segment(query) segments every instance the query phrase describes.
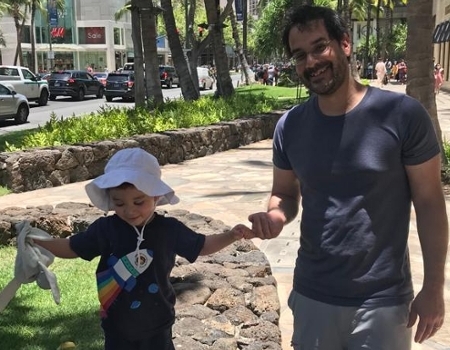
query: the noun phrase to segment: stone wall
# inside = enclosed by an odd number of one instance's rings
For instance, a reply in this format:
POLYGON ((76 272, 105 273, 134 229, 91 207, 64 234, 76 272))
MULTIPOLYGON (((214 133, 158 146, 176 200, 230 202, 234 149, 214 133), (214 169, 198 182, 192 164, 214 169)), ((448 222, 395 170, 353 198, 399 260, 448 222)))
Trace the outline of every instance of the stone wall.
POLYGON ((123 148, 140 147, 154 155, 162 165, 169 163, 176 163, 230 149, 272 137, 276 123, 283 112, 278 111, 228 122, 222 122, 210 126, 176 130, 136 136, 125 139, 112 140, 79 145, 43 148, 16 152, 8 152, 0 153, 0 186, 6 187, 13 192, 24 192, 42 188, 54 187, 66 184, 88 180, 102 174, 107 161, 115 152, 123 148))
MULTIPOLYGON (((281 350, 281 333, 279 327, 280 305, 275 282, 267 257, 251 241, 241 240, 214 254, 200 257, 192 264, 182 258, 178 258, 170 277, 177 296, 176 311, 176 321, 173 327, 174 344, 177 349, 190 350, 238 350, 281 350)), ((23 208, 13 207, 0 210, 0 244, 15 244, 15 223, 25 220, 55 236, 67 237, 76 232, 82 231, 104 212, 89 205, 81 203, 62 203, 55 206, 47 206, 23 208)), ((167 212, 157 211, 161 214, 175 217, 196 231, 207 235, 225 231, 229 229, 223 222, 182 210, 176 210, 167 212)), ((21 311, 21 303, 13 300, 7 308, 17 309, 18 314, 22 314, 26 323, 26 314, 21 311)), ((89 344, 79 344, 76 339, 72 339, 81 349, 89 344)))

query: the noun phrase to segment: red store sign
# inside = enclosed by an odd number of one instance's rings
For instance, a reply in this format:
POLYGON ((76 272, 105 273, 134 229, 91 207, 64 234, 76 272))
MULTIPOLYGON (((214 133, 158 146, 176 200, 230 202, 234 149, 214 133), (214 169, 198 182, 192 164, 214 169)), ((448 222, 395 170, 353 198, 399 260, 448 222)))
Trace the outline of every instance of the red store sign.
POLYGON ((88 44, 105 44, 105 28, 103 27, 85 27, 85 43, 88 44))

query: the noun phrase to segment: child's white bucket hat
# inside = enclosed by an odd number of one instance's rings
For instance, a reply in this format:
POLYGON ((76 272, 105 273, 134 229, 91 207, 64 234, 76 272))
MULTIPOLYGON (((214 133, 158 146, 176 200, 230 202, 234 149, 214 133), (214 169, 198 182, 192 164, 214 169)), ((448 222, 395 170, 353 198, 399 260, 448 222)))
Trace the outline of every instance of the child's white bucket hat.
POLYGON ((154 156, 140 148, 127 148, 119 151, 112 156, 108 162, 105 168, 104 174, 96 178, 85 186, 87 194, 94 206, 102 210, 107 211, 112 210, 108 189, 117 187, 124 183, 129 183, 133 185, 140 191, 151 197, 160 196, 157 205, 171 204, 175 204, 179 202, 178 198, 174 193, 173 189, 161 180, 161 172, 159 164, 157 160, 154 156))

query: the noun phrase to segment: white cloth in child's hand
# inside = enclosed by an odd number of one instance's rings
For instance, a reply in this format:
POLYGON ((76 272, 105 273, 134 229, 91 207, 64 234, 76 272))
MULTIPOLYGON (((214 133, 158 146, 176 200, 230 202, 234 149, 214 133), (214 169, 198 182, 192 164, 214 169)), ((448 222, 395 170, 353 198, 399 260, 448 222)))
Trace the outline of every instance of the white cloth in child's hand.
POLYGON ((54 261, 54 255, 50 252, 42 247, 33 243, 33 239, 46 240, 54 239, 51 235, 40 229, 31 226, 28 221, 22 221, 15 226, 18 233, 17 238, 17 252, 14 270, 14 279, 0 293, 0 312, 5 308, 21 284, 36 282, 41 289, 50 289, 52 293, 54 301, 58 304, 60 303, 60 292, 57 283, 56 275, 52 271, 48 270, 48 266, 54 261))

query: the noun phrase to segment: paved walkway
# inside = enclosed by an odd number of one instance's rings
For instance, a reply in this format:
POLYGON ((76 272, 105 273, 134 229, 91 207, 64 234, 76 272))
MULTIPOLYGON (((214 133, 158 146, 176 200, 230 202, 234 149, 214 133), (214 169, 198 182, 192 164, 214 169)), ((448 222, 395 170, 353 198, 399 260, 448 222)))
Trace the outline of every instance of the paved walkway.
MULTIPOLYGON (((248 214, 265 209, 271 185, 272 168, 271 159, 271 140, 265 140, 251 145, 174 165, 167 165, 162 168, 163 179, 173 186, 181 200, 175 207, 162 207, 170 210, 175 208, 184 209, 221 220, 230 226, 239 223, 247 223, 248 214)), ((290 349, 289 344, 292 328, 292 318, 287 305, 287 298, 291 288, 292 276, 299 239, 299 219, 286 227, 277 239, 266 241, 254 240, 257 245, 267 256, 278 284, 278 289, 281 305, 280 326, 283 338, 283 349, 290 349)), ((0 197, 0 208, 12 206, 33 206, 47 204, 54 205, 61 202, 89 202, 84 190, 86 182, 0 197)), ((433 339, 421 345, 415 344, 413 350, 450 349, 450 263, 446 271, 447 277, 446 294, 447 316, 445 325, 433 339)), ((415 290, 419 289, 423 276, 423 271, 420 248, 414 219, 411 223, 410 248, 415 290)), ((436 96, 441 124, 446 139, 450 140, 450 94, 443 92, 436 96)), ((387 85, 386 89, 405 91, 405 86, 387 85)), ((450 215, 450 198, 447 198, 448 211, 450 215)))

